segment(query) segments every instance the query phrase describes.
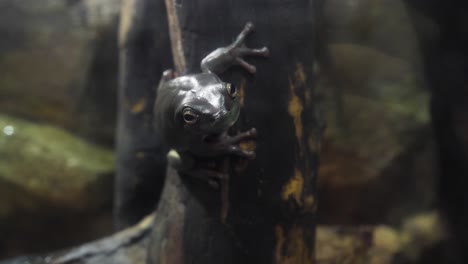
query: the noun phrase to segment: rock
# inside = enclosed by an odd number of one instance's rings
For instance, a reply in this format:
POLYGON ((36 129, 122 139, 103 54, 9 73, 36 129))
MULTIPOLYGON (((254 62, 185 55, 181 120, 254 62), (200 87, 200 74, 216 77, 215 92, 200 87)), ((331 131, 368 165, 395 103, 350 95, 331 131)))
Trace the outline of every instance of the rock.
POLYGON ((420 63, 421 60, 418 41, 416 36, 416 32, 412 22, 405 1, 393 0, 329 0, 324 2, 324 27, 327 33, 328 38, 331 43, 351 43, 374 48, 391 55, 397 57, 410 61, 420 63))
MULTIPOLYGON (((317 263, 322 264, 341 263, 427 263, 425 262, 418 262, 428 249, 439 243, 446 243, 447 236, 443 227, 442 222, 438 213, 434 211, 430 211, 408 217, 404 221, 403 226, 399 228, 394 226, 385 225, 367 226, 362 225, 358 226, 332 226, 326 225, 317 227, 316 255, 317 263)), ((445 261, 443 259, 432 259, 431 263, 440 263, 445 261)))
POLYGON ((421 72, 417 65, 398 57, 392 56, 377 49, 355 44, 332 44, 329 48, 335 69, 332 75, 327 77, 330 81, 321 85, 327 99, 327 127, 324 138, 319 173, 320 206, 322 221, 326 223, 364 223, 397 222, 409 214, 413 214, 420 210, 428 210, 435 200, 435 160, 429 116, 429 93, 423 87, 421 72), (336 84, 342 85, 338 90, 336 84))
POLYGON ((117 75, 117 25, 120 0, 79 0, 75 1, 49 0, 5 0, 0 5, 0 35, 2 39, 0 46, 0 112, 58 125, 82 136, 108 144, 113 142, 115 122, 117 75))
MULTIPOLYGON (((0 126, 1 130, 0 141, 0 179, 10 185, 18 186, 28 193, 57 205, 65 205, 70 208, 79 209, 102 206, 110 198, 108 194, 103 196, 100 192, 92 193, 96 190, 104 190, 110 188, 95 185, 101 181, 105 181, 101 177, 108 177, 113 173, 114 159, 112 151, 91 145, 76 137, 64 131, 48 125, 40 125, 0 115, 0 126)), ((6 209, 11 202, 8 197, 1 197, 0 202, 1 206, 0 215, 5 215, 6 209)))
POLYGON ((0 243, 0 256, 27 251, 34 251, 61 247, 94 238, 110 231, 110 210, 112 202, 114 159, 112 151, 91 144, 63 130, 52 126, 38 124, 6 116, 0 114, 0 232, 2 236, 0 243), (42 242, 46 236, 47 243, 42 242))

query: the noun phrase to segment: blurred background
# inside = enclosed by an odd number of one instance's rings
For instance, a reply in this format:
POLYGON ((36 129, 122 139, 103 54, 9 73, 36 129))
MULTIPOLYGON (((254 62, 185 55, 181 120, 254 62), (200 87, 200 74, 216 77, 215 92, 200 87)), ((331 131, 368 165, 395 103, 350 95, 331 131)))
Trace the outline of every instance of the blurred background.
POLYGON ((111 218, 114 165, 113 147, 115 134, 118 57, 117 44, 118 15, 121 1, 113 0, 38 0, 0 0, 0 179, 0 259, 10 256, 51 250, 78 244, 112 232, 111 218))
MULTIPOLYGON (((455 145, 463 149, 466 144, 466 113, 463 109, 465 82, 464 48, 456 37, 468 33, 468 20, 454 19, 464 14, 460 10, 449 19, 446 14, 459 9, 439 9, 442 4, 436 1, 365 0, 317 0, 317 87, 324 103, 323 112, 327 121, 319 171, 319 223, 325 225, 356 226, 378 226, 377 238, 385 250, 402 254, 402 261, 426 263, 423 252, 440 246, 447 239, 448 228, 443 228, 437 208, 442 204, 453 204, 448 189, 462 194, 452 199, 464 201, 463 191, 451 187, 464 185, 454 177, 463 176, 463 167, 447 176, 443 166, 454 167, 440 160, 465 156, 455 148, 444 149, 446 138, 462 138, 455 145), (459 106, 450 119, 436 113, 445 113, 448 105, 459 106), (452 127, 454 136, 441 134, 450 124, 461 125, 452 127), (446 119, 447 124, 434 122, 446 119), (440 184, 442 174, 445 184, 440 184)), ((19 255, 46 252, 79 244, 112 233, 112 212, 118 68, 118 30, 121 0, 0 0, 0 259, 19 255)), ((325 259, 334 246, 326 243, 329 233, 318 231, 318 257, 325 259)), ((463 204, 447 213, 453 219, 453 210, 463 213, 463 204)), ((452 246, 442 246, 444 252, 452 246)))

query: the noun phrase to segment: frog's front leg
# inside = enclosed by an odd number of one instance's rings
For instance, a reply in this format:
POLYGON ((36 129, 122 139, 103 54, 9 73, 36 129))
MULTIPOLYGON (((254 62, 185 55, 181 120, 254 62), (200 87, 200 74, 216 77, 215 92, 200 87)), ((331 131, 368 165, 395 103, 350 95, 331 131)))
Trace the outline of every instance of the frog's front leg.
POLYGON ((225 154, 238 156, 244 158, 251 159, 255 159, 255 151, 244 150, 240 148, 239 143, 244 140, 255 139, 257 135, 257 132, 255 128, 253 128, 247 131, 239 133, 233 136, 229 136, 226 132, 214 138, 207 139, 207 142, 212 153, 225 154))
POLYGON ((254 25, 250 22, 248 22, 243 30, 232 44, 226 47, 219 48, 212 52, 203 59, 201 63, 201 68, 203 72, 212 72, 218 74, 222 73, 232 65, 239 65, 243 67, 252 74, 256 72, 256 67, 252 65, 245 61, 242 57, 245 56, 261 56, 266 57, 269 55, 269 51, 267 47, 256 49, 247 48, 244 43, 246 36, 254 29, 254 25))

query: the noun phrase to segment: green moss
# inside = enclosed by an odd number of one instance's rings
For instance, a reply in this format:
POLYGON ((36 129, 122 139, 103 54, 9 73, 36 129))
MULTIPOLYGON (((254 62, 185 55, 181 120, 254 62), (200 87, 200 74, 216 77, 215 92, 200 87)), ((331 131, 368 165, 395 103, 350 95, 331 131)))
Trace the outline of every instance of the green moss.
POLYGON ((0 115, 0 176, 1 180, 14 184, 35 195, 59 203, 67 203, 80 207, 89 202, 94 197, 87 197, 89 187, 96 183, 104 175, 108 175, 113 171, 114 163, 114 157, 112 151, 95 146, 80 139, 61 129, 46 125, 38 124, 0 115))

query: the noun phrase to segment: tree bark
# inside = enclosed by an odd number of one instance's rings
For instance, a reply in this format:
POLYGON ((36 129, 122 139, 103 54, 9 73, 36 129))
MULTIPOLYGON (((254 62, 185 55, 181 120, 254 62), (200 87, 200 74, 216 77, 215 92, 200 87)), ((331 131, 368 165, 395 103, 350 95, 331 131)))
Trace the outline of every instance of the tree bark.
POLYGON ((155 136, 152 122, 155 91, 161 72, 171 64, 170 47, 165 8, 163 1, 141 0, 123 0, 122 7, 119 40, 119 77, 119 100, 118 104, 117 153, 114 215, 117 229, 134 224, 154 210, 162 189, 165 173, 165 150, 160 139, 155 136))
POLYGON ((257 29, 248 37, 247 45, 253 47, 269 46, 272 55, 268 59, 246 58, 258 67, 255 77, 239 68, 233 68, 220 78, 224 81, 236 83, 239 88, 243 110, 235 128, 241 131, 256 127, 259 134, 256 144, 244 144, 245 149, 256 147, 257 158, 246 166, 241 160, 230 160, 229 206, 226 222, 222 223, 221 194, 205 184, 186 177, 181 177, 169 167, 167 174, 167 180, 156 216, 149 252, 149 263, 313 263, 316 207, 315 184, 323 122, 317 107, 318 99, 314 96, 313 75, 313 32, 312 1, 243 0, 233 1, 200 0, 196 1, 180 0, 167 0, 169 26, 176 70, 180 73, 200 73, 200 60, 215 48, 230 44, 246 23, 251 20, 257 29))

